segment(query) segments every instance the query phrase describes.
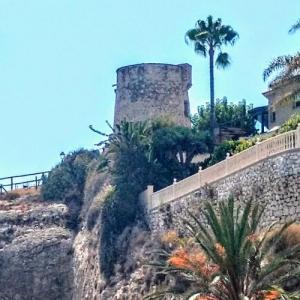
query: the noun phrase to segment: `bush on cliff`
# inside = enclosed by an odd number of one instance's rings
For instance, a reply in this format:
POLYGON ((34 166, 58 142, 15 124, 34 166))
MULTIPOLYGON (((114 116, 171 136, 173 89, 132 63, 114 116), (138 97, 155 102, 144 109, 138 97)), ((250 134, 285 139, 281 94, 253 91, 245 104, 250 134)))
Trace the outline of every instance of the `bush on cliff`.
POLYGON ((147 123, 135 123, 123 122, 110 137, 108 143, 108 153, 113 159, 111 166, 111 172, 113 176, 114 191, 108 194, 102 206, 100 248, 101 253, 100 260, 101 270, 105 277, 109 278, 113 273, 114 269, 114 265, 118 256, 118 250, 115 242, 117 238, 123 231, 126 227, 134 222, 139 211, 138 200, 139 193, 143 191, 146 187, 149 179, 149 172, 150 164, 148 159, 149 147, 149 134, 150 128, 147 123))
POLYGON ((193 163, 193 159, 196 155, 206 153, 209 149, 212 143, 210 136, 207 132, 203 131, 199 132, 190 128, 179 126, 170 126, 159 128, 153 131, 151 148, 152 152, 151 172, 150 183, 155 186, 156 189, 160 189, 172 183, 174 178, 180 180, 189 176, 198 171, 198 164, 193 163))
POLYGON ((53 168, 43 183, 41 192, 42 196, 45 201, 60 201, 66 204, 69 209, 69 217, 67 223, 70 228, 76 229, 78 224, 78 217, 82 204, 83 192, 86 178, 90 162, 100 157, 98 151, 91 151, 80 149, 80 150, 72 152, 65 157, 58 165, 53 168))
POLYGON ((171 123, 161 120, 153 122, 139 122, 135 123, 123 121, 113 129, 113 133, 109 135, 105 135, 91 127, 92 130, 109 138, 99 144, 106 145, 106 153, 111 156, 112 160, 111 169, 115 191, 104 201, 102 209, 101 240, 101 252, 100 259, 102 271, 107 278, 112 275, 118 252, 115 243, 116 238, 121 234, 126 227, 132 225, 139 214, 140 210, 138 199, 140 193, 145 190, 148 184, 152 184, 157 188, 162 188, 171 183, 174 177, 180 179, 192 174, 197 169, 193 166, 192 159, 195 155, 207 151, 206 141, 209 141, 206 134, 201 135, 191 129, 177 126, 171 123))

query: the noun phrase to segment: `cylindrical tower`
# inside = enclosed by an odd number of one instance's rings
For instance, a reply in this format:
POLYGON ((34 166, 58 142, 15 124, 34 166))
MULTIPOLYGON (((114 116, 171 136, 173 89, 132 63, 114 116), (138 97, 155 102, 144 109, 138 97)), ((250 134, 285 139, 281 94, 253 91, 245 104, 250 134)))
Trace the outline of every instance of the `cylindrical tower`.
POLYGON ((189 102, 188 91, 191 86, 191 66, 188 64, 173 65, 156 63, 148 63, 146 64, 139 64, 122 67, 117 70, 117 82, 115 108, 114 125, 118 124, 123 120, 134 122, 147 120, 165 116, 174 121, 177 125, 190 126, 189 115, 190 111, 189 102))

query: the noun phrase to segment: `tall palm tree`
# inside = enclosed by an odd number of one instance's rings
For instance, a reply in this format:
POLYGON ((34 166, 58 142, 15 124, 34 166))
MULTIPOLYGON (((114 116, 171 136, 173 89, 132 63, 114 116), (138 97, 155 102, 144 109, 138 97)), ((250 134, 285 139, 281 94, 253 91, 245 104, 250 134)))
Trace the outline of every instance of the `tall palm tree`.
POLYGON ((227 52, 222 52, 222 46, 225 45, 234 45, 234 44, 238 38, 238 33, 230 26, 222 24, 222 20, 219 18, 214 21, 212 16, 208 16, 206 20, 198 20, 195 25, 195 28, 188 30, 185 37, 187 43, 193 43, 195 52, 205 57, 208 55, 209 57, 210 83, 210 129, 213 137, 213 133, 215 126, 215 104, 214 81, 214 67, 215 65, 220 68, 227 68, 230 64, 230 58, 227 52))

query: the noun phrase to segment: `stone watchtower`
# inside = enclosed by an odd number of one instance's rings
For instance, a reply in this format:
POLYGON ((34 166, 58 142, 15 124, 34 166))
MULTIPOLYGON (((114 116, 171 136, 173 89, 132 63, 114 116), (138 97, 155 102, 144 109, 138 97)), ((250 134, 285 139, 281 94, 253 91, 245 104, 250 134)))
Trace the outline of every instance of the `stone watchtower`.
POLYGON ((188 91, 191 86, 191 66, 187 64, 174 65, 154 63, 148 63, 146 64, 139 64, 122 67, 117 70, 117 77, 116 94, 114 124, 120 124, 120 121, 125 120, 134 122, 147 120, 165 116, 174 121, 177 125, 190 126, 190 122, 189 118, 190 110, 188 91))

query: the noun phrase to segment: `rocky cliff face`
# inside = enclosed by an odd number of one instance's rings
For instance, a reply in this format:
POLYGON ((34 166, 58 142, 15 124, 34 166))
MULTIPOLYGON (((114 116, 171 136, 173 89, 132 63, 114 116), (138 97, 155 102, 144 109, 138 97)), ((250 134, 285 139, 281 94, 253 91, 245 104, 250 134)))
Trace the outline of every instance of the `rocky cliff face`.
POLYGON ((120 253, 115 266, 115 275, 111 277, 107 282, 101 275, 99 261, 99 257, 101 254, 99 241, 100 227, 100 223, 95 226, 94 230, 90 232, 84 229, 77 235, 74 244, 74 267, 75 273, 74 300, 90 299, 99 300, 104 300, 108 299, 115 300, 141 300, 150 290, 154 286, 158 284, 158 278, 151 269, 144 265, 148 263, 154 249, 159 247, 159 240, 152 236, 143 227, 138 225, 130 228, 126 228, 121 236, 116 240, 120 253))
POLYGON ((140 300, 149 291, 150 285, 154 284, 155 277, 148 268, 143 267, 149 258, 149 253, 151 253, 158 243, 151 235, 142 224, 137 224, 132 227, 125 228, 123 233, 114 239, 117 248, 119 253, 114 268, 114 274, 111 278, 107 279, 101 274, 101 257, 104 251, 110 251, 101 245, 103 224, 102 213, 103 202, 107 193, 110 189, 109 178, 103 179, 103 175, 95 174, 87 180, 84 196, 84 202, 81 214, 81 222, 80 230, 75 237, 73 245, 74 252, 73 256, 74 268, 74 281, 73 300, 93 299, 94 300, 140 300), (94 188, 98 185, 98 189, 94 188))
POLYGON ((0 201, 0 299, 7 300, 37 300, 44 299, 51 300, 66 299, 64 300, 72 299, 73 283, 73 276, 72 243, 73 237, 71 232, 65 228, 65 217, 67 213, 67 206, 60 204, 53 204, 47 205, 33 198, 28 197, 15 200, 0 201))
POLYGON ((41 201, 36 197, 27 196, 8 201, 0 200, 0 300, 7 300, 109 300, 140 300, 161 280, 151 269, 145 266, 149 261, 154 249, 159 248, 159 239, 151 234, 143 224, 136 224, 131 227, 125 228, 124 232, 114 240, 119 251, 114 268, 114 274, 109 280, 105 279, 101 273, 101 251, 106 251, 101 248, 102 221, 101 210, 103 200, 107 186, 107 182, 103 182, 103 178, 99 181, 94 176, 91 186, 87 186, 80 217, 81 221, 78 232, 73 232, 66 228, 68 209, 65 205, 58 203, 48 203, 41 201), (91 216, 94 220, 93 226, 89 225, 91 216), (95 185, 100 185, 99 189, 94 189, 95 185))

